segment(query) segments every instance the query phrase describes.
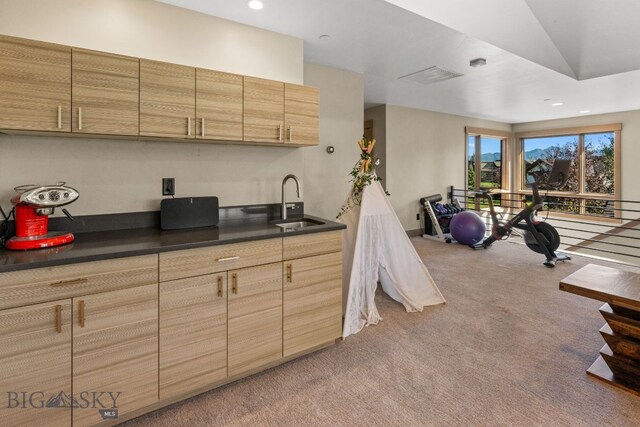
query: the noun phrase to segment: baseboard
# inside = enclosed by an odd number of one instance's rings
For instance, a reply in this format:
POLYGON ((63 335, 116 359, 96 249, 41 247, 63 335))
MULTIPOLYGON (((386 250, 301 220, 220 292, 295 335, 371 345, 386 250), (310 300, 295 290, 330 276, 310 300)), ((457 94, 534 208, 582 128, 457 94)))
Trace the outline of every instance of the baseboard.
POLYGON ((421 229, 416 229, 412 230, 406 230, 406 234, 410 237, 420 236, 423 234, 423 230, 421 229))

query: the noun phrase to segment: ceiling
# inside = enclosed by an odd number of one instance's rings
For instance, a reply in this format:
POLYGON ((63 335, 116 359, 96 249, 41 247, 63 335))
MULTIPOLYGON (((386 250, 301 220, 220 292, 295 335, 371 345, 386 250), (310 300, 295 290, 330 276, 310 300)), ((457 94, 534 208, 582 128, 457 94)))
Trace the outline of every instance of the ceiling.
POLYGON ((305 61, 364 74, 365 106, 390 104, 513 123, 577 116, 581 110, 589 110, 591 114, 640 109, 640 0, 486 0, 340 0, 262 0, 266 7, 258 12, 248 9, 246 0, 159 0, 166 3, 304 39, 305 61), (461 73, 462 77, 426 85, 398 78, 434 66, 461 73), (486 58, 487 66, 475 68, 469 67, 469 60, 479 57, 486 58), (318 39, 323 33, 332 36, 326 42, 318 39), (551 106, 560 101, 562 106, 551 106))

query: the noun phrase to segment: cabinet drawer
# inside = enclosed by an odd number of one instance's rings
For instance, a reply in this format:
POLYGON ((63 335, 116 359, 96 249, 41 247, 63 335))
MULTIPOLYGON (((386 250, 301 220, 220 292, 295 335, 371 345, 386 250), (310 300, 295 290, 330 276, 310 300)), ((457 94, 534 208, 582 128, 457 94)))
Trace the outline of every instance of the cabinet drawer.
POLYGON ((283 259, 286 260, 305 257, 322 254, 341 251, 342 249, 342 230, 325 232, 283 238, 283 259))
POLYGON ((160 254, 160 282, 183 278, 215 273, 217 272, 282 261, 282 238, 231 244, 169 252, 160 254))
POLYGON ((67 298, 157 283, 158 279, 158 256, 154 254, 145 256, 124 258, 18 271, 0 274, 0 309, 27 305, 67 298))

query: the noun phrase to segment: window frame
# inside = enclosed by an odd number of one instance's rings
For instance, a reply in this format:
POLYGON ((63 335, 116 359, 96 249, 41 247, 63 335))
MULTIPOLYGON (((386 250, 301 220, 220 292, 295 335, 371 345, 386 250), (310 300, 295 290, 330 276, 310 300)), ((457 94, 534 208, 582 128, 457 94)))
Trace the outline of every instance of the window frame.
MULTIPOLYGON (((519 132, 515 134, 516 148, 514 183, 514 192, 524 195, 531 195, 532 191, 526 188, 524 170, 524 140, 528 138, 563 136, 578 135, 578 168, 579 179, 577 192, 563 191, 544 191, 547 195, 557 197, 576 198, 580 200, 579 214, 572 213, 550 212, 554 215, 572 217, 579 217, 587 214, 586 200, 614 200, 614 209, 621 209, 621 137, 622 123, 566 128, 519 132), (612 132, 614 136, 614 194, 608 194, 585 192, 585 164, 586 160, 584 142, 584 135, 602 133, 612 132)), ((618 218, 598 217, 601 221, 620 222, 618 218)))
MULTIPOLYGON (((501 152, 502 156, 501 163, 501 189, 509 192, 510 184, 510 179, 512 172, 511 164, 510 160, 511 156, 511 141, 513 137, 513 133, 508 131, 504 131, 492 129, 471 127, 467 126, 465 129, 465 147, 464 188, 468 190, 469 154, 468 145, 470 136, 475 137, 475 147, 474 152, 477 156, 480 151, 480 141, 482 137, 496 138, 501 140, 501 152)), ((475 184, 479 189, 481 180, 481 161, 476 161, 474 167, 475 184)), ((476 209, 480 209, 480 202, 478 198, 475 198, 476 209)), ((465 197, 465 204, 468 204, 468 193, 465 197)))

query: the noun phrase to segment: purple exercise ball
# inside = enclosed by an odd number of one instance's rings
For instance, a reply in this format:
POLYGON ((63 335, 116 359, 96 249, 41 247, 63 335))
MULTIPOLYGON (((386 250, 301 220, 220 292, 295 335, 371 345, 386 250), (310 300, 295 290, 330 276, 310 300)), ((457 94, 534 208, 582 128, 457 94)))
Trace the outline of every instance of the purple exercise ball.
POLYGON ((470 211, 464 211, 454 215, 450 222, 450 232, 453 238, 461 244, 468 245, 474 245, 480 242, 484 239, 486 229, 484 220, 474 212, 470 211))

